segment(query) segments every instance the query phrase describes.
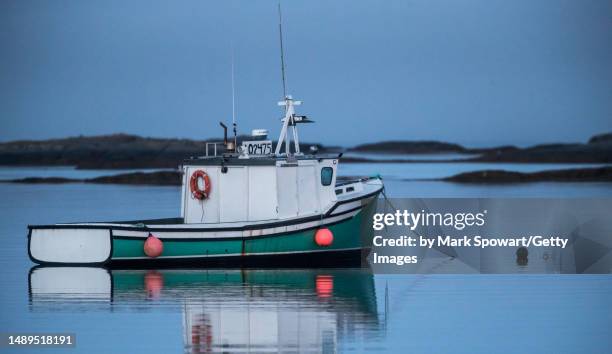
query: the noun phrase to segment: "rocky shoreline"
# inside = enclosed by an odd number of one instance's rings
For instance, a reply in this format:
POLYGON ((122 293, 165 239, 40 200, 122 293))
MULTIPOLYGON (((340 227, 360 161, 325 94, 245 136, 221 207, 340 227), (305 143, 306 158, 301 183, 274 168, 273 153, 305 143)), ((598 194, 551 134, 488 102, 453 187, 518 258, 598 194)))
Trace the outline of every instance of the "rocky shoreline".
MULTIPOLYGON (((586 143, 571 143, 543 144, 525 148, 521 148, 514 146, 502 146, 487 148, 467 148, 457 144, 452 144, 433 141, 392 141, 361 145, 347 150, 353 152, 376 154, 390 154, 397 155, 398 159, 386 159, 382 162, 408 163, 419 162, 437 163, 444 162, 492 162, 515 163, 612 163, 612 132, 591 137, 586 143), (459 159, 421 159, 415 160, 399 158, 403 154, 418 154, 431 155, 448 153, 461 154, 468 156, 478 156, 459 159)), ((351 157, 349 162, 380 162, 376 159, 357 158, 351 157)))
MULTIPOLYGON (((499 170, 491 170, 467 172, 440 179, 425 179, 429 181, 439 181, 461 183, 488 184, 546 182, 612 182, 612 167, 602 167, 600 168, 588 168, 542 171, 530 173, 523 173, 499 170)), ((77 179, 57 177, 31 177, 8 180, 0 180, 0 183, 46 184, 82 183, 105 184, 146 185, 169 186, 180 186, 182 182, 182 173, 178 171, 158 171, 156 172, 143 172, 129 173, 85 179, 77 179)))
MULTIPOLYGON (((220 143, 223 139, 198 140, 165 138, 153 138, 124 134, 115 134, 106 136, 76 137, 38 141, 17 141, 0 143, 0 166, 75 166, 79 169, 133 169, 156 168, 175 168, 181 164, 184 159, 194 156, 202 156, 206 154, 206 144, 218 143, 217 148, 219 153, 224 152, 220 143)), ((306 152, 311 145, 317 146, 320 152, 340 152, 342 148, 325 146, 318 144, 300 143, 301 148, 306 152)), ((208 151, 212 154, 215 147, 211 144, 208 151)), ((240 135, 239 141, 246 138, 240 135)))
MULTIPOLYGON (((197 140, 150 138, 124 134, 116 134, 107 136, 77 137, 39 141, 17 141, 0 143, 0 166, 75 166, 80 169, 129 169, 152 168, 176 168, 187 157, 205 155, 207 143, 218 142, 222 139, 197 140)), ((592 137, 587 143, 537 145, 526 148, 507 146, 473 149, 456 144, 432 141, 389 141, 360 145, 346 149, 340 147, 306 143, 301 144, 302 150, 307 151, 309 146, 315 145, 320 153, 347 153, 342 159, 342 163, 440 163, 451 162, 560 163, 612 163, 612 132, 592 137), (466 155, 462 158, 439 159, 435 156, 448 153, 466 155), (376 154, 385 155, 386 159, 376 159, 376 154), (410 159, 411 155, 423 155, 418 159, 410 159), (368 153, 368 157, 357 156, 361 153, 368 153), (432 159, 427 159, 427 155, 431 155, 432 159)), ((238 141, 248 138, 240 136, 238 141)))
POLYGON ((178 171, 159 171, 149 173, 141 172, 121 174, 109 176, 104 176, 87 179, 78 179, 58 177, 29 177, 20 179, 4 180, 0 182, 5 183, 41 184, 54 184, 77 183, 110 184, 143 185, 174 186, 180 186, 182 183, 182 174, 178 171))

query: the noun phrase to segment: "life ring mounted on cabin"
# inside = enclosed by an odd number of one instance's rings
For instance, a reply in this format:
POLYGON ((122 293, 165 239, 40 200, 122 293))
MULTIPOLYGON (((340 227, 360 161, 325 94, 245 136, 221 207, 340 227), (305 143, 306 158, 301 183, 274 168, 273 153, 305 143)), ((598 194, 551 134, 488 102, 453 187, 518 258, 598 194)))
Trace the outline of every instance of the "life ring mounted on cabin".
POLYGON ((200 200, 204 200, 208 198, 210 194, 211 186, 210 179, 207 173, 202 170, 196 170, 192 175, 190 181, 190 188, 192 196, 196 199, 200 200), (198 183, 201 178, 203 182, 203 188, 199 187, 198 183))

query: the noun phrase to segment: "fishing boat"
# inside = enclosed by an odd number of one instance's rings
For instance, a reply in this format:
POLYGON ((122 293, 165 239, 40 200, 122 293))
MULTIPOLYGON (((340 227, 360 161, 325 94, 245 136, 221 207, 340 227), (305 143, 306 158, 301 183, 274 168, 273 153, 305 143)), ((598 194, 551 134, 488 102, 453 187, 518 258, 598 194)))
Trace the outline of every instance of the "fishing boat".
MULTIPOLYGON (((300 150, 298 125, 314 122, 306 116, 297 114, 296 109, 302 102, 287 94, 282 39, 282 24, 279 5, 279 20, 283 98, 278 104, 284 110, 280 135, 274 148, 266 129, 253 129, 250 139, 245 139, 238 145, 234 103, 232 107, 233 139, 228 140, 226 124, 220 123, 224 130, 224 141, 220 143, 207 143, 205 155, 186 159, 181 167, 183 177, 180 217, 163 219, 125 222, 88 222, 29 226, 28 249, 30 260, 40 264, 118 265, 123 266, 146 264, 167 265, 190 262, 199 265, 223 265, 237 262, 243 265, 285 265, 297 263, 328 265, 358 264, 368 250, 373 231, 370 224, 383 183, 379 176, 337 183, 338 166, 342 155, 319 154, 313 146, 306 154, 300 150)), ((232 89, 234 85, 233 63, 232 59, 232 89)))
POLYGON ((199 265, 234 263, 260 265, 278 265, 297 262, 334 265, 358 262, 371 243, 372 229, 369 223, 375 210, 378 197, 384 187, 379 176, 337 183, 337 175, 341 154, 319 154, 314 148, 307 153, 301 152, 298 134, 298 125, 312 122, 308 117, 296 114, 295 109, 301 102, 288 95, 279 103, 285 110, 279 138, 274 150, 265 129, 253 130, 252 139, 242 141, 240 147, 236 146, 237 139, 227 140, 227 129, 224 124, 225 139, 219 148, 211 146, 203 156, 186 159, 182 166, 183 179, 180 217, 174 218, 125 222, 103 222, 63 223, 47 225, 29 225, 28 252, 32 261, 41 264, 66 264, 129 265, 150 263, 158 265, 191 262, 199 265), (293 140, 288 136, 291 129, 293 140))

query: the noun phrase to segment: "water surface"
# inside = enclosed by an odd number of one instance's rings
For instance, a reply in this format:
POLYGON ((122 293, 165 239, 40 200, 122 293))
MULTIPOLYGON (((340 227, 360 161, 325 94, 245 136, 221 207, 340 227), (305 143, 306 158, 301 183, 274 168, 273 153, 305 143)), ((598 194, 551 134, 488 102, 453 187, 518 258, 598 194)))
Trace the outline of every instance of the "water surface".
MULTIPOLYGON (((175 187, 76 184, 55 185, 0 184, 0 242, 0 280, 4 289, 0 293, 0 331, 48 331, 77 333, 77 344, 74 353, 155 353, 299 351, 308 352, 353 352, 376 351, 453 353, 529 352, 546 353, 608 353, 612 343, 612 275, 376 275, 357 269, 242 270, 238 269, 138 270, 108 270, 97 268, 35 268, 26 256, 26 225, 58 222, 119 220, 179 216, 180 189, 175 187)), ((609 184, 543 183, 514 186, 469 186, 440 182, 408 182, 392 178, 396 167, 376 164, 383 176, 388 173, 387 192, 392 196, 502 196, 506 195, 576 197, 612 195, 609 184)), ((367 170, 367 166, 345 165, 340 168, 349 173, 367 170)), ((40 352, 22 347, 8 352, 23 353, 40 352)))
POLYGON ((162 170, 160 169, 80 169, 70 166, 26 166, 20 167, 4 166, 0 166, 0 180, 5 180, 20 179, 30 177, 57 177, 77 179, 82 179, 93 178, 103 176, 108 176, 120 174, 138 172, 152 172, 162 170))

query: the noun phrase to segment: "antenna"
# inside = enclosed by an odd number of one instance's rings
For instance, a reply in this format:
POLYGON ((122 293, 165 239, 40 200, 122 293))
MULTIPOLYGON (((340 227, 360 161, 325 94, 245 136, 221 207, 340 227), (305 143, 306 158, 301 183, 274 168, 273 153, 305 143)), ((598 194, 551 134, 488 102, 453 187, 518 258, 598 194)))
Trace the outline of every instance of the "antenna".
POLYGON ((232 46, 231 67, 231 79, 232 99, 232 121, 234 125, 236 120, 235 121, 236 116, 235 111, 235 87, 234 66, 234 53, 233 46, 232 46))
POLYGON ((236 119, 235 98, 235 85, 234 64, 234 47, 232 42, 231 70, 231 75, 232 97, 232 119, 234 138, 234 147, 238 146, 237 145, 237 128, 236 119))
POLYGON ((280 0, 278 4, 279 26, 280 47, 281 67, 282 76, 283 94, 283 99, 287 98, 286 89, 285 69, 284 54, 283 44, 282 25, 282 16, 280 0))

